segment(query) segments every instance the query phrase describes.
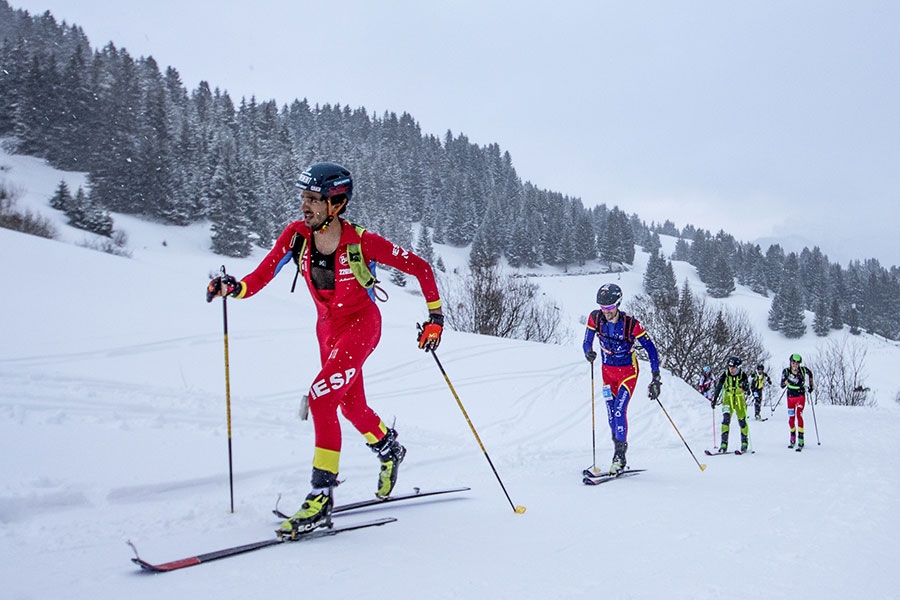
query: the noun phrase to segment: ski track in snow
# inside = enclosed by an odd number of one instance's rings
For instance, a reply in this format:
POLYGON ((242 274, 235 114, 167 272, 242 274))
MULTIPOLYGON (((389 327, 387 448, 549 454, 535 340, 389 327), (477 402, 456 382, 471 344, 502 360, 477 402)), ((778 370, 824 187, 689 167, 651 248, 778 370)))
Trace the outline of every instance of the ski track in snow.
MULTIPOLYGON (((297 417, 299 402, 319 368, 310 303, 279 279, 256 298, 228 303, 235 512, 230 511, 221 307, 203 303, 204 276, 222 260, 207 253, 203 228, 165 228, 120 216, 137 250, 132 261, 0 230, 0 252, 9 281, 25 282, 4 300, 0 325, 12 341, 0 349, 0 573, 6 598, 248 598, 264 594, 287 575, 305 593, 326 592, 338 598, 365 597, 388 578, 391 598, 681 598, 719 600, 723 598, 890 598, 900 586, 896 557, 900 410, 892 401, 898 387, 891 374, 900 357, 897 346, 873 340, 869 374, 880 405, 864 409, 819 405, 806 408, 806 450, 790 451, 785 403, 765 422, 750 421, 754 455, 705 457, 721 418, 695 390, 664 372, 661 401, 705 471, 701 471, 658 404, 645 395, 650 371, 645 362, 629 411, 629 465, 647 472, 595 488, 581 484, 582 468, 607 468, 612 452, 597 366, 592 430, 590 369, 577 342, 561 347, 447 332, 437 353, 497 472, 495 476, 433 358, 414 347, 414 321, 424 313, 421 297, 392 286, 381 344, 366 364, 365 381, 370 404, 389 423, 394 421, 409 452, 400 470, 399 491, 465 485, 473 490, 444 500, 380 507, 346 520, 395 515, 399 521, 378 529, 276 548, 160 576, 143 576, 130 562, 129 538, 148 561, 159 562, 269 537, 277 523, 270 512, 281 493, 281 509, 292 512, 308 490, 313 441, 312 424, 297 417), (70 265, 54 272, 56 289, 74 291, 60 300, 48 294, 44 283, 47 266, 70 265), (497 479, 499 475, 513 503, 528 506, 525 515, 515 515, 497 479), (147 292, 147 281, 165 281, 168 292, 147 292)), ((345 421, 338 504, 373 497, 379 463, 345 421)), ((567 276, 561 286, 553 276, 535 278, 545 290, 556 289, 573 324, 592 307, 598 276, 567 276)), ((775 365, 796 348, 814 348, 814 335, 790 342, 764 331, 775 365)), ((642 254, 632 271, 617 276, 627 290, 640 289, 642 254)), ((733 301, 764 323, 755 295, 741 293, 733 301)), ((228 261, 230 271, 248 273, 260 256, 228 261)), ((439 248, 448 266, 465 262, 450 248, 439 248)), ((695 275, 679 262, 678 278, 695 275)), ((730 446, 740 442, 734 426, 730 446)))

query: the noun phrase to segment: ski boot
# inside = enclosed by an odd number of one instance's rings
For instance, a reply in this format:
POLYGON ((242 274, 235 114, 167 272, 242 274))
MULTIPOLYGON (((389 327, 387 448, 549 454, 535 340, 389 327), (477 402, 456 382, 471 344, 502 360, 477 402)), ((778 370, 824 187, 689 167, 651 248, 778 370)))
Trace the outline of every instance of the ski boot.
POLYGON ((747 452, 748 451, 749 439, 746 435, 742 435, 740 451, 742 454, 747 452))
POLYGON ((308 494, 300 508, 293 516, 281 523, 280 527, 276 532, 282 539, 286 538, 292 540, 296 539, 304 534, 319 528, 332 526, 331 515, 333 507, 333 500, 330 488, 320 491, 314 491, 308 494))
POLYGON ((373 452, 377 454, 381 464, 377 491, 375 495, 380 499, 388 498, 396 483, 399 465, 403 460, 407 450, 397 440, 398 435, 395 429, 390 428, 382 439, 377 442, 368 445, 373 452))
POLYGON ((790 444, 789 442, 788 448, 794 448, 796 441, 796 437, 794 432, 792 432, 790 436, 790 444))
POLYGON ((626 466, 626 460, 627 442, 616 440, 614 440, 614 455, 609 472, 609 475, 616 476, 623 472, 626 466))
POLYGON ((796 450, 800 452, 803 448, 804 446, 804 437, 802 433, 799 433, 797 439, 797 446, 796 450))

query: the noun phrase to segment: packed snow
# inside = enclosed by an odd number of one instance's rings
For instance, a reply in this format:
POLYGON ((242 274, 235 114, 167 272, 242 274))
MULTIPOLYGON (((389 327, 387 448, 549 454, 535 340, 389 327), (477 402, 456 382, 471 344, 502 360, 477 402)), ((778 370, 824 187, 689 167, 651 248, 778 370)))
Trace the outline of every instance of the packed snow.
MULTIPOLYGON (((265 251, 240 261, 211 253, 208 226, 166 227, 115 214, 115 227, 127 233, 131 259, 79 247, 88 234, 68 228, 46 202, 62 177, 75 192, 84 174, 55 172, 37 159, 1 153, 0 180, 18 190, 20 208, 30 208, 56 222, 61 236, 54 242, 0 228, 0 250, 4 287, 0 302, 0 465, 0 574, 4 598, 215 598, 306 597, 354 598, 681 598, 722 600, 726 598, 891 598, 900 588, 897 564, 900 421, 895 370, 900 358, 898 345, 866 336, 868 380, 878 404, 872 408, 848 408, 820 404, 806 408, 806 450, 790 452, 784 401, 765 422, 750 422, 753 455, 705 457, 717 436, 720 417, 694 389, 663 371, 662 406, 648 399, 649 366, 645 364, 629 414, 629 465, 647 472, 595 488, 581 484, 585 467, 607 468, 613 452, 598 383, 592 429, 591 375, 579 344, 599 284, 614 280, 630 295, 639 291, 646 254, 639 253, 632 272, 572 275, 543 267, 534 280, 559 304, 572 334, 567 345, 544 345, 447 331, 437 353, 471 421, 471 428, 432 358, 415 347, 415 324, 428 314, 414 283, 403 290, 387 282, 383 337, 364 370, 369 402, 388 424, 394 422, 407 451, 396 492, 468 485, 469 492, 386 505, 338 518, 348 523, 389 515, 398 521, 381 527, 266 549, 166 574, 148 574, 132 563, 131 540, 145 560, 156 564, 271 537, 279 522, 270 509, 295 510, 308 491, 313 444, 313 424, 299 417, 300 401, 319 367, 312 304, 305 289, 290 294, 292 274, 283 273, 253 299, 227 302, 234 513, 230 498, 223 302, 205 303, 205 284, 221 264, 238 277, 250 271, 265 251)), ((346 421, 337 504, 373 497, 379 463, 346 421)), ((746 311, 766 340, 773 379, 793 352, 813 357, 821 338, 785 339, 764 327, 769 301, 740 287, 725 304, 746 311)), ((465 262, 463 250, 437 246, 449 268, 465 262)), ((675 263, 677 277, 703 289, 689 264, 675 263)))

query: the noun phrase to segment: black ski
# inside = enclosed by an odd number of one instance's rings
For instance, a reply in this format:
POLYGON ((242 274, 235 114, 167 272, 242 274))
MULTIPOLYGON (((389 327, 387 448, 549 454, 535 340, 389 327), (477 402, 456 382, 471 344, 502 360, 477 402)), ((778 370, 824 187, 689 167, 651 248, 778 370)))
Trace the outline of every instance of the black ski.
POLYGON ((604 476, 584 476, 583 481, 584 485, 596 486, 614 480, 625 478, 639 474, 645 471, 645 469, 631 469, 618 473, 620 474, 614 475, 607 474, 604 476))
POLYGON ((130 560, 145 570, 156 573, 168 572, 201 564, 257 550, 266 547, 331 536, 343 532, 382 525, 396 521, 396 518, 386 517, 380 519, 345 525, 335 525, 328 529, 318 529, 300 536, 293 540, 287 539, 274 538, 219 550, 164 563, 152 564, 140 558, 135 547, 130 541, 128 542, 136 556, 130 560))
POLYGON ((704 453, 708 456, 733 455, 741 455, 754 453, 755 451, 750 450, 744 451, 739 450, 722 452, 708 450, 704 450, 704 453))
MULTIPOLYGON (((331 514, 337 514, 369 507, 373 507, 388 503, 444 494, 469 491, 470 487, 460 487, 458 488, 452 488, 422 491, 418 488, 414 488, 414 492, 390 496, 384 499, 374 498, 366 500, 335 506, 331 514)), ((280 496, 272 513, 282 519, 291 518, 279 510, 277 506, 280 500, 280 496)))
MULTIPOLYGON (((603 479, 608 478, 613 476, 609 472, 603 471, 598 473, 594 473, 591 469, 585 469, 583 472, 583 477, 594 479, 603 479)), ((640 472, 646 469, 628 469, 619 474, 628 473, 635 473, 640 472)))

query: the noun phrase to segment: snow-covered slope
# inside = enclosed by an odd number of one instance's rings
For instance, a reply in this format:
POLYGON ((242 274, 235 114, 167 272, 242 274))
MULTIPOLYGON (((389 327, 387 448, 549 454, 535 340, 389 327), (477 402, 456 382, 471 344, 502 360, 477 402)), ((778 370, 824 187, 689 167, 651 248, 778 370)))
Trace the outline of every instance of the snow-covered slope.
MULTIPOLYGON (((272 595, 399 598, 890 598, 900 586, 894 547, 900 533, 896 510, 899 489, 896 384, 890 370, 900 356, 895 345, 870 340, 869 366, 879 405, 869 410, 818 405, 807 413, 807 451, 789 452, 784 404, 765 422, 752 424, 753 456, 705 457, 717 429, 710 406, 688 386, 664 372, 662 403, 698 459, 709 467, 701 472, 660 406, 646 397, 646 368, 630 410, 630 464, 648 472, 593 489, 581 484, 581 469, 592 465, 595 438, 598 464, 606 467, 612 452, 602 404, 597 402, 593 434, 590 371, 576 339, 568 346, 550 346, 447 332, 438 354, 513 502, 528 507, 524 515, 515 515, 433 359, 415 348, 415 322, 426 314, 421 296, 391 287, 382 342, 364 372, 370 404, 387 420, 394 420, 408 451, 397 490, 467 484, 469 493, 346 517, 350 521, 389 514, 399 520, 382 528, 270 549, 161 576, 143 575, 130 561, 129 539, 154 563, 269 537, 277 522, 269 511, 282 493, 282 507, 292 510, 308 490, 313 425, 298 418, 300 398, 318 367, 312 308, 304 290, 290 295, 290 274, 283 274, 253 300, 228 302, 235 513, 230 512, 221 301, 207 305, 203 294, 208 275, 225 262, 229 272, 244 275, 259 259, 225 260, 209 252, 205 228, 165 228, 116 215, 116 226, 129 234, 133 259, 112 256, 74 246, 80 235, 62 227, 64 243, 0 230, 0 257, 4 286, 0 308, 0 453, 0 579, 8 598, 252 598, 272 595)), ((376 483, 377 461, 346 422, 338 503, 372 497, 376 483)), ((61 175, 21 157, 2 156, 5 175, 23 190, 23 205, 38 208, 57 183, 61 175)), ((601 276, 538 277, 574 324, 591 308, 601 276)), ((816 337, 788 342, 761 328, 778 366, 789 351, 813 352, 816 337)), ((764 324, 766 301, 740 289, 729 301, 764 324)), ((620 281, 627 294, 639 289, 643 257, 620 281)), ((679 280, 693 275, 688 265, 677 265, 679 280)))

